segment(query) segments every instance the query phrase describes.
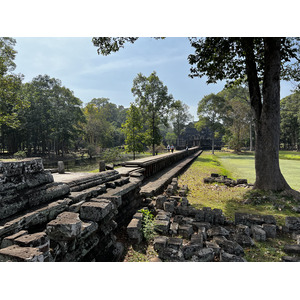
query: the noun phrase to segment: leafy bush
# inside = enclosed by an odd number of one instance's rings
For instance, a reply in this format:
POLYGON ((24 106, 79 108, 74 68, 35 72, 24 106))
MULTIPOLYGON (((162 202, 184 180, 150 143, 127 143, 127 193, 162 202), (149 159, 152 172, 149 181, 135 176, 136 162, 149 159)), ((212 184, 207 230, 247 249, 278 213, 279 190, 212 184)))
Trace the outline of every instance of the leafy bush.
POLYGON ((143 236, 147 242, 151 240, 154 236, 154 217, 148 209, 142 209, 138 211, 143 214, 142 221, 142 226, 141 231, 142 229, 143 236))
POLYGON ((18 159, 22 159, 27 157, 25 156, 27 156, 25 151, 19 151, 15 153, 14 154, 13 156, 18 159))
POLYGON ((105 152, 103 154, 103 159, 108 163, 113 163, 119 160, 120 160, 121 156, 121 149, 120 149, 117 147, 113 148, 112 148, 105 150, 105 152))

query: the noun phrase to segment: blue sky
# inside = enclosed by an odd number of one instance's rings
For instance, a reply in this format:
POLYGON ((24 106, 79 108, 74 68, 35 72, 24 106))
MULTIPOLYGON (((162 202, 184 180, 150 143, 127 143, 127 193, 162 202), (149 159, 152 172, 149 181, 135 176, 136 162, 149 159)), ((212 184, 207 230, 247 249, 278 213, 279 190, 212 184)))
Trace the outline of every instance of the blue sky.
MULTIPOLYGON (((190 113, 196 118, 197 104, 204 96, 213 93, 217 93, 223 89, 224 82, 206 85, 206 78, 192 78, 188 77, 190 65, 187 60, 188 55, 194 52, 187 37, 169 37, 164 40, 157 40, 145 37, 141 38, 133 44, 126 44, 125 48, 108 56, 97 55, 97 48, 92 44, 90 36, 82 38, 76 37, 65 38, 43 37, 15 37, 17 42, 15 49, 18 53, 15 60, 17 67, 15 72, 25 74, 25 82, 29 82, 36 76, 45 74, 61 80, 63 85, 73 91, 74 95, 86 103, 94 98, 107 97, 113 103, 127 107, 135 100, 131 92, 133 80, 139 72, 148 76, 155 70, 160 79, 168 88, 169 93, 177 100, 181 100, 190 107, 190 113)), ((284 83, 281 88, 281 97, 287 96, 290 92, 292 85, 284 83)))

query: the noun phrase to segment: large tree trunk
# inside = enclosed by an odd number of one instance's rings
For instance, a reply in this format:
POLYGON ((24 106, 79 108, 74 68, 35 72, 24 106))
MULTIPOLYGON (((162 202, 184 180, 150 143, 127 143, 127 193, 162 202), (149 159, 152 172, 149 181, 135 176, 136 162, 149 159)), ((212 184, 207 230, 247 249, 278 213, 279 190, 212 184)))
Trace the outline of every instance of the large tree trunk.
POLYGON ((280 128, 280 65, 281 61, 280 54, 280 38, 265 38, 264 42, 265 52, 265 64, 263 84, 263 102, 261 98, 253 49, 253 38, 244 38, 242 43, 246 53, 246 63, 250 96, 251 106, 255 119, 255 159, 256 181, 254 187, 257 189, 279 191, 286 190, 291 190, 280 170, 279 163, 279 150, 280 128))
POLYGON ((280 191, 282 190, 291 189, 284 178, 280 170, 279 161, 280 126, 280 65, 281 61, 280 56, 280 38, 265 38, 265 65, 263 85, 263 101, 261 114, 259 119, 256 120, 256 146, 255 159, 256 177, 255 188, 266 190, 280 191))

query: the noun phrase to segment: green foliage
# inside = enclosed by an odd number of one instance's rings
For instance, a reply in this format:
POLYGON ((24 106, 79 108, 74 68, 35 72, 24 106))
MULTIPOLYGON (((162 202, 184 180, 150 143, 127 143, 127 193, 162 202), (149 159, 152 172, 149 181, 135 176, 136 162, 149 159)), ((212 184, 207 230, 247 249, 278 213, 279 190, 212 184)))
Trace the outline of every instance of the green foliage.
POLYGON ((119 147, 113 147, 115 148, 106 149, 103 154, 102 156, 105 161, 105 162, 112 163, 116 162, 116 161, 120 160, 121 156, 121 149, 117 148, 119 147))
POLYGON ((280 107, 281 113, 281 135, 280 139, 282 144, 285 149, 291 149, 299 151, 300 149, 300 92, 296 92, 282 99, 280 104, 281 108, 280 107))
POLYGON ((174 144, 176 143, 177 137, 175 133, 171 132, 167 132, 165 139, 166 141, 169 145, 174 144))
POLYGON ((122 126, 123 133, 124 133, 126 137, 125 140, 125 149, 127 153, 132 152, 133 152, 133 159, 135 159, 135 156, 136 152, 142 152, 144 149, 144 143, 143 145, 144 136, 143 129, 142 116, 139 108, 137 107, 132 103, 131 104, 129 109, 127 112, 127 117, 126 121, 122 126))
POLYGON ((20 120, 19 116, 21 111, 29 106, 29 102, 25 100, 22 96, 20 92, 22 84, 23 75, 15 75, 11 73, 15 68, 16 66, 14 62, 15 56, 17 52, 13 48, 15 45, 15 40, 11 38, 4 38, 0 37, 0 127, 5 126, 11 128, 16 128, 20 126, 20 120))
POLYGON ((124 143, 124 135, 121 129, 121 124, 125 122, 126 114, 126 109, 122 106, 118 106, 112 103, 110 103, 108 98, 94 98, 84 107, 83 111, 86 119, 86 123, 84 125, 84 139, 86 143, 93 144, 100 147, 104 148, 120 146, 124 143))
POLYGON ((148 243, 151 239, 153 239, 155 233, 154 230, 154 217, 152 213, 147 209, 142 209, 138 211, 141 212, 143 214, 142 219, 142 226, 141 231, 142 229, 143 236, 148 243))
POLYGON ((196 127, 199 132, 206 125, 212 132, 212 154, 214 154, 214 141, 217 132, 222 133, 224 132, 224 124, 227 119, 227 113, 230 108, 225 101, 224 98, 218 96, 214 94, 211 94, 204 97, 198 104, 198 110, 197 112, 200 120, 196 123, 196 127))
POLYGON ((146 145, 152 146, 153 155, 155 155, 155 144, 160 144, 162 137, 160 133, 159 126, 161 124, 167 125, 167 116, 171 105, 173 101, 172 95, 169 95, 167 87, 161 82, 156 73, 157 72, 152 72, 148 78, 140 73, 139 73, 133 82, 132 92, 136 99, 135 99, 137 104, 141 110, 143 118, 143 121, 146 127, 145 136, 145 141, 146 145))
POLYGON ((227 106, 228 106, 226 120, 225 119, 226 131, 226 142, 230 148, 238 152, 242 150, 240 149, 249 142, 249 129, 251 125, 252 119, 252 114, 250 104, 250 98, 248 89, 244 87, 240 86, 235 86, 230 88, 224 89, 219 93, 217 95, 224 98, 227 106))
POLYGON ((170 119, 172 122, 174 132, 177 138, 180 134, 181 134, 187 123, 191 120, 192 120, 192 117, 188 112, 189 107, 181 101, 180 100, 176 100, 172 105, 170 111, 170 119))
POLYGON ((15 153, 14 154, 13 156, 18 159, 22 159, 27 157, 25 156, 27 156, 25 151, 19 151, 15 153))

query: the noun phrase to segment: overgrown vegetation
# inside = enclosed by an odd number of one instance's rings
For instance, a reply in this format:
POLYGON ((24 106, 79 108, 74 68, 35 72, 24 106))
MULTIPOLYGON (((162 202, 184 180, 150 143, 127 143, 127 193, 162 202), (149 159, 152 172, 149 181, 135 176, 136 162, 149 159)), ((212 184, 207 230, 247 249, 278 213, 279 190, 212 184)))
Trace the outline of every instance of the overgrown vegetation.
POLYGON ((142 228, 141 228, 143 235, 144 239, 148 242, 150 242, 153 238, 155 234, 154 228, 155 226, 154 219, 154 215, 147 209, 142 209, 138 211, 142 213, 142 228))

